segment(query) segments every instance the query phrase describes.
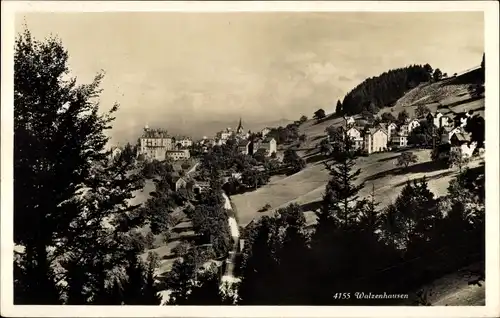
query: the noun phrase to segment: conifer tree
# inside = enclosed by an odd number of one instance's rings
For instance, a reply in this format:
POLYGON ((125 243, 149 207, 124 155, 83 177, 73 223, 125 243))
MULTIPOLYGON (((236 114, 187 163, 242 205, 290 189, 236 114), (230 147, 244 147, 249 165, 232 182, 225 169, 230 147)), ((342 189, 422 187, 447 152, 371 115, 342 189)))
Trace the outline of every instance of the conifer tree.
POLYGON ((128 204, 134 190, 143 187, 141 178, 129 172, 134 168, 135 159, 127 150, 115 158, 106 147, 109 139, 104 132, 109 129, 118 106, 114 105, 108 113, 99 113, 99 86, 104 74, 98 74, 91 84, 77 85, 75 78, 68 78, 68 53, 57 38, 49 38, 42 42, 33 39, 26 29, 16 40, 14 63, 14 181, 14 243, 25 247, 23 281, 18 286, 23 285, 25 302, 32 304, 58 304, 65 297, 55 284, 67 280, 65 272, 55 274, 53 270, 61 262, 72 259, 81 266, 80 260, 85 260, 85 266, 91 266, 100 250, 109 257, 118 258, 113 263, 119 263, 120 248, 112 238, 115 232, 125 233, 130 226, 119 228, 116 224, 124 218, 128 218, 136 207, 128 204))

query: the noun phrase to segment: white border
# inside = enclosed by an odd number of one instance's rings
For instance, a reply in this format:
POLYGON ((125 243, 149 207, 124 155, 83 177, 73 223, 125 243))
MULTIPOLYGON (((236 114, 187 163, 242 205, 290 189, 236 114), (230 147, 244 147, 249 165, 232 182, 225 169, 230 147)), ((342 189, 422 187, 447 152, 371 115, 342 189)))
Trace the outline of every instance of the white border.
POLYGON ((498 92, 499 82, 499 27, 499 6, 497 1, 424 1, 420 2, 412 1, 349 2, 345 1, 331 2, 312 1, 308 2, 267 2, 263 1, 243 2, 147 2, 118 2, 106 1, 98 2, 40 1, 26 2, 2 1, 2 55, 1 160, 1 278, 1 316, 21 316, 58 317, 78 316, 83 317, 134 317, 138 316, 159 317, 175 316, 180 317, 275 317, 330 317, 334 316, 351 317, 367 316, 376 317, 500 317, 499 268, 499 207, 498 203, 499 187, 498 152, 494 145, 498 145, 499 96, 498 92), (12 291, 13 267, 12 261, 13 249, 12 217, 13 198, 12 191, 13 169, 13 135, 13 70, 14 14, 21 11, 71 12, 136 11, 204 12, 283 11, 312 11, 316 12, 337 11, 384 11, 401 12, 416 11, 421 12, 444 11, 481 11, 485 13, 484 25, 485 29, 486 73, 486 139, 491 148, 487 149, 486 204, 487 212, 486 221, 487 249, 486 264, 486 307, 314 307, 257 306, 253 307, 223 306, 206 307, 200 306, 165 306, 161 307, 139 306, 108 306, 104 308, 95 306, 14 306, 12 291))

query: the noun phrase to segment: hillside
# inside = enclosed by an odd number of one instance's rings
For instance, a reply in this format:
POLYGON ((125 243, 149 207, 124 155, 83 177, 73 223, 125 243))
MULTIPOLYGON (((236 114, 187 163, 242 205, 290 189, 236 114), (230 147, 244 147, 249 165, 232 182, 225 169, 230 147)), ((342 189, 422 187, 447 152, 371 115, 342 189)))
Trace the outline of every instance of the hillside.
MULTIPOLYGON (((308 120, 299 127, 299 133, 307 136, 306 141, 301 143, 298 153, 308 162, 307 167, 298 173, 287 177, 283 176, 273 177, 270 183, 254 191, 232 196, 232 200, 238 212, 242 225, 248 224, 253 219, 271 213, 276 209, 284 207, 291 203, 297 203, 302 205, 309 223, 316 222, 313 211, 318 209, 329 175, 322 162, 323 158, 318 151, 317 146, 326 136, 325 129, 330 126, 338 126, 343 123, 343 119, 332 115, 322 121, 308 120), (266 204, 271 205, 271 210, 264 213, 256 212, 266 204)), ((411 166, 403 175, 393 162, 398 155, 398 152, 385 152, 359 158, 356 167, 362 170, 358 182, 365 182, 365 188, 359 195, 367 195, 373 183, 375 189, 375 194, 382 207, 391 202, 400 192, 406 181, 427 176, 429 181, 429 187, 435 195, 441 196, 446 194, 449 181, 457 173, 456 169, 438 169, 432 162, 430 156, 430 150, 414 150, 419 162, 411 166)), ((444 112, 456 113, 471 110, 484 116, 484 97, 474 98, 469 94, 468 87, 475 82, 476 69, 453 78, 447 79, 431 84, 422 84, 409 91, 390 108, 383 108, 379 114, 389 111, 396 115, 404 109, 412 116, 419 104, 425 105, 433 112, 439 109, 444 112)), ((479 165, 482 160, 477 160, 470 163, 471 167, 479 165)))

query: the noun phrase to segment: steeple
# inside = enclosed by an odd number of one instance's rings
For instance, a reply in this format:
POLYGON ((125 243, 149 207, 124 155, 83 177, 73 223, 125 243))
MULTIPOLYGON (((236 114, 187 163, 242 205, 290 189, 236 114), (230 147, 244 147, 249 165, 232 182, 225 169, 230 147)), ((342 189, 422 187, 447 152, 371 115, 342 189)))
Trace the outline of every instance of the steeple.
POLYGON ((239 124, 237 128, 237 133, 239 134, 243 132, 243 129, 241 117, 240 116, 239 124))

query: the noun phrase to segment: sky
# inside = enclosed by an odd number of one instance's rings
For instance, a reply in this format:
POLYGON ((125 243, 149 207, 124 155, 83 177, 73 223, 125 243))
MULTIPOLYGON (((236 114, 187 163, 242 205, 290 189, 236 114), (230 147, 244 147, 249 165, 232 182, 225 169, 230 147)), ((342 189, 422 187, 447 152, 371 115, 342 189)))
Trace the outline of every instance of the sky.
POLYGON ((119 13, 25 13, 16 15, 16 33, 21 32, 26 24, 34 37, 41 40, 51 34, 60 38, 68 51, 71 72, 80 82, 87 83, 102 69, 106 74, 102 84, 101 104, 104 110, 116 102, 121 105, 111 135, 115 142, 136 140, 144 125, 165 128, 170 131, 194 135, 214 135, 216 126, 222 129, 232 122, 235 127, 241 115, 245 127, 286 119, 295 120, 304 114, 310 118, 319 107, 332 112, 337 101, 353 88, 368 77, 376 76, 390 69, 413 64, 430 64, 446 73, 451 74, 479 65, 484 51, 484 21, 482 12, 377 13, 342 12, 320 13, 307 12, 215 13, 196 13, 123 12, 119 13))

